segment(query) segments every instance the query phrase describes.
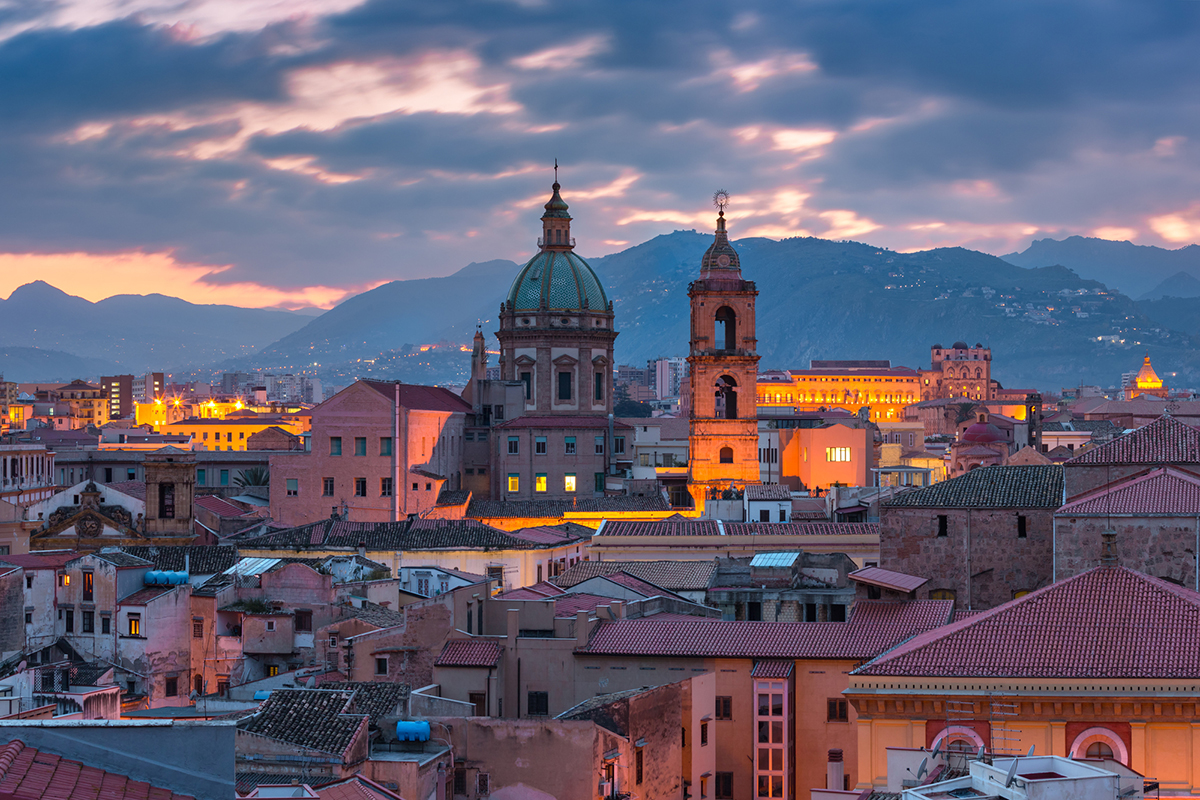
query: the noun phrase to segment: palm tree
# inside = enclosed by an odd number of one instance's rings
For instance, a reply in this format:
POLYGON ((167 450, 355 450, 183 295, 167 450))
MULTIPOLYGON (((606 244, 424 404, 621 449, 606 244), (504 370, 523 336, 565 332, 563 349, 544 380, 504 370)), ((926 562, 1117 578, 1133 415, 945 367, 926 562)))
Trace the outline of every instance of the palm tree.
POLYGON ((235 486, 239 488, 245 488, 251 486, 269 486, 270 475, 268 467, 256 466, 242 471, 235 477, 234 482, 235 486))
POLYGON ((955 404, 951 407, 956 411, 956 425, 968 420, 973 416, 973 412, 977 405, 973 403, 964 402, 955 404))

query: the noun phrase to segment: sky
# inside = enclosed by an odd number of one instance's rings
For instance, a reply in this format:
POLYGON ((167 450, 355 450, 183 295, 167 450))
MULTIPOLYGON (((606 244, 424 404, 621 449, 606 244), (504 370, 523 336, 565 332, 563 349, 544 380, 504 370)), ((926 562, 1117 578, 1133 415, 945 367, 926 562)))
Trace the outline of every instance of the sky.
POLYGON ((732 236, 822 236, 905 250, 958 245, 1000 254, 1024 248, 1034 239, 1078 234, 1174 248, 1200 240, 1200 2, 1009 0, 998 2, 775 0, 769 2, 502 0, 413 2, 366 0, 0 0, 0 297, 37 278, 94 301, 115 294, 160 292, 195 302, 267 307, 324 307, 389 280, 450 274, 472 261, 527 258, 534 251, 556 157, 580 255, 600 256, 678 229, 712 229, 714 190, 729 190, 732 236))

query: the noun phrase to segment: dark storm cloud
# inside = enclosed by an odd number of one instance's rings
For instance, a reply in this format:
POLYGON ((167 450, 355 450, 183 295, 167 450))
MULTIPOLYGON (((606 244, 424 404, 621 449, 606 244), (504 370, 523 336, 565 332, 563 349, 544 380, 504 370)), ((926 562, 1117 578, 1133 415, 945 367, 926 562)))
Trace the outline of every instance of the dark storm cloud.
MULTIPOLYGON (((246 33, 222 32, 193 39, 135 17, 85 27, 33 29, 0 42, 0 181, 0 250, 173 249, 181 259, 234 266, 218 279, 288 286, 445 273, 469 261, 527 252, 536 233, 537 206, 512 207, 545 191, 549 172, 530 170, 559 156, 569 190, 597 197, 571 199, 596 239, 636 240, 681 225, 663 220, 616 224, 625 214, 664 208, 683 220, 719 183, 745 195, 789 191, 810 197, 786 224, 816 230, 823 209, 849 209, 881 226, 872 239, 904 247, 909 223, 938 220, 975 225, 1020 223, 1080 233, 1121 218, 1144 229, 1143 216, 1186 208, 1198 195, 1197 153, 1188 138, 1200 119, 1194 88, 1200 75, 1200 3, 925 2, 647 3, 643 1, 527 4, 492 2, 403 3, 373 0, 346 12, 246 33), (433 52, 471 61, 467 79, 497 96, 472 112, 372 107, 330 124, 293 94, 295 75, 346 64, 404 72, 433 52), (832 144, 791 150, 772 137, 780 130, 830 131, 832 144), (271 110, 306 108, 286 125, 253 123, 271 110), (108 126, 82 137, 74 133, 83 122, 108 126), (234 113, 248 103, 259 115, 234 113), (627 181, 606 196, 602 186, 627 181)), ((757 224, 784 226, 760 208, 757 224)))

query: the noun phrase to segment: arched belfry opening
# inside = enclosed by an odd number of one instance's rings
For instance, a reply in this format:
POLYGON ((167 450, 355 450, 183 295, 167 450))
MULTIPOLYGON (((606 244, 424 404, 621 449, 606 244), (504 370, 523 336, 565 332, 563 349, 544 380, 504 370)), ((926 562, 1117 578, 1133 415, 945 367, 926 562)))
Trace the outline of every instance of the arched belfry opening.
POLYGON ((737 384, 734 378, 728 375, 723 375, 717 380, 716 389, 718 418, 727 419, 737 419, 737 384))
POLYGON ((721 448, 719 452, 719 463, 725 464, 729 464, 733 463, 733 449, 727 446, 721 448))
POLYGON ((717 350, 731 351, 736 349, 736 328, 737 324, 735 312, 728 306, 721 306, 715 314, 714 335, 714 345, 717 350))

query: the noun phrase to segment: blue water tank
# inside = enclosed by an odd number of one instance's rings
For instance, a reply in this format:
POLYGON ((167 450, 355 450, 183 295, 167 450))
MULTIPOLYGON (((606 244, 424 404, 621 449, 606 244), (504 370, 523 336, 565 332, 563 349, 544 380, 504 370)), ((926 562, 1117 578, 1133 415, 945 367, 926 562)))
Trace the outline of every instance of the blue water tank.
POLYGON ((253 700, 260 701, 268 699, 272 692, 272 690, 259 690, 254 693, 253 700))
POLYGON ((187 582, 187 573, 180 571, 169 572, 169 583, 172 585, 180 585, 187 582))
POLYGON ((425 742, 430 739, 430 725, 428 721, 411 721, 401 720, 397 722, 396 730, 397 740, 404 741, 425 742))
POLYGON ((144 585, 158 585, 162 573, 152 569, 144 574, 144 585))

